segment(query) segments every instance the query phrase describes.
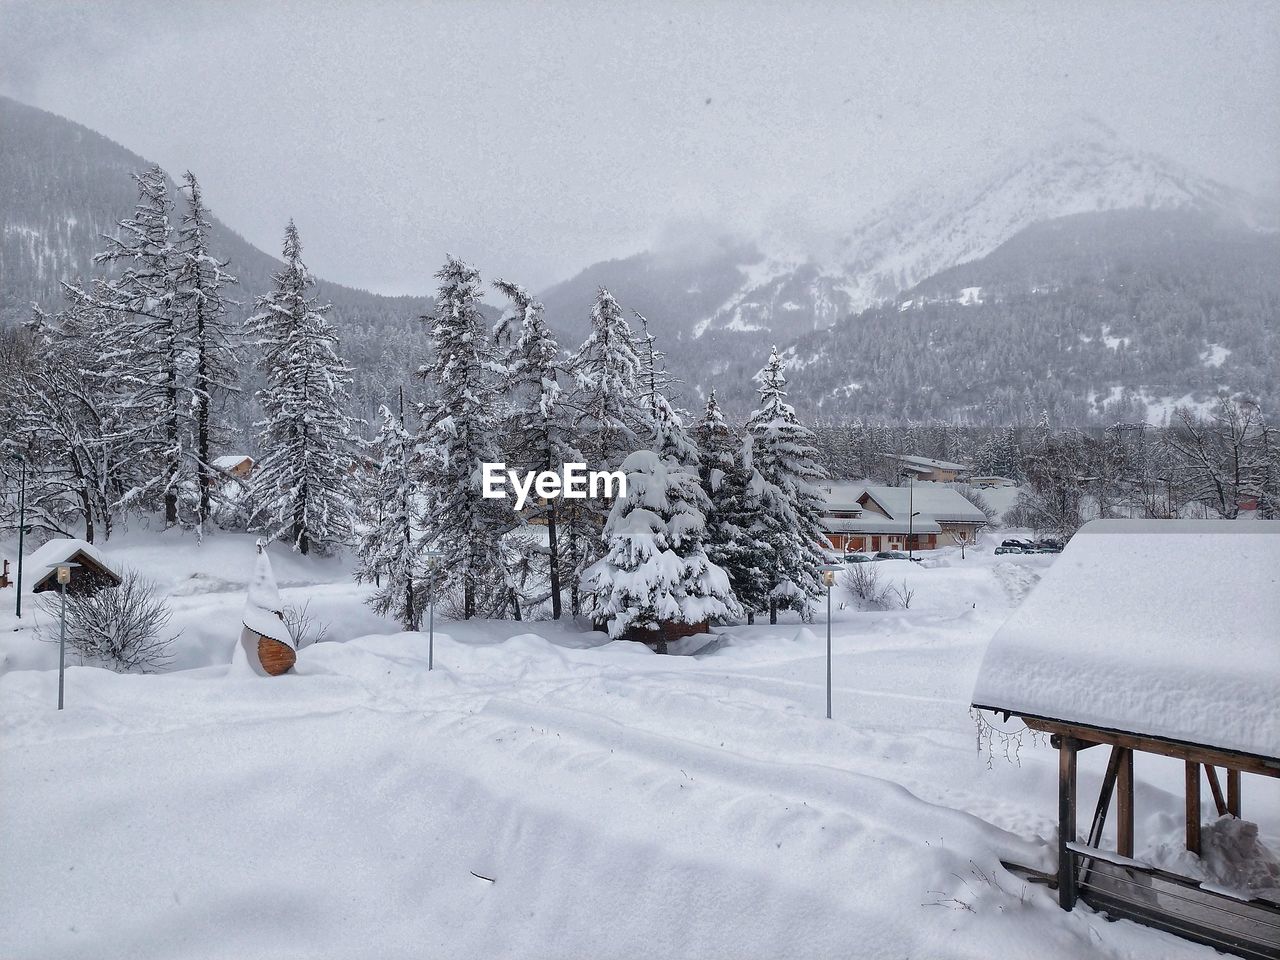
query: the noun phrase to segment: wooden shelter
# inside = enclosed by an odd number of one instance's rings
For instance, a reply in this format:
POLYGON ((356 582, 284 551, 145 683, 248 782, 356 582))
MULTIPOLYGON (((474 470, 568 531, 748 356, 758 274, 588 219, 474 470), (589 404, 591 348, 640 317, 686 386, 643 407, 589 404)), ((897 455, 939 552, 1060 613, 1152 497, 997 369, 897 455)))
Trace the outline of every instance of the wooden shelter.
POLYGON ((1157 755, 1183 762, 1185 774, 1185 846, 1200 856, 1206 789, 1217 816, 1243 817, 1245 777, 1280 777, 1280 523, 1252 521, 1116 521, 1088 523, 991 641, 974 690, 973 707, 1021 718, 1030 729, 1046 733, 1059 754, 1059 829, 1057 886, 1060 905, 1069 911, 1079 899, 1114 917, 1136 920, 1248 958, 1280 958, 1280 889, 1226 890, 1220 884, 1188 878, 1135 859, 1134 763, 1138 755, 1157 755), (1109 758, 1086 834, 1078 830, 1078 754, 1094 747, 1109 747, 1109 758), (1114 815, 1114 849, 1103 848, 1104 832, 1114 815))
POLYGON ((59 590, 55 564, 72 563, 71 579, 66 592, 74 594, 94 593, 101 589, 119 586, 122 581, 121 575, 98 548, 84 540, 71 538, 56 538, 48 541, 24 560, 24 572, 32 580, 31 593, 59 590))

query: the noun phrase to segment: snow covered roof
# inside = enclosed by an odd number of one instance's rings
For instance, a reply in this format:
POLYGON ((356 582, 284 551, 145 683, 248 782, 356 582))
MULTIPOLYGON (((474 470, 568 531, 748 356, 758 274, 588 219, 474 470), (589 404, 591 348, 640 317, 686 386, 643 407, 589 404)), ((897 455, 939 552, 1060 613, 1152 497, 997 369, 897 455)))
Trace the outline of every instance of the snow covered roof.
POLYGON ((993 637, 980 669, 973 696, 975 706, 1275 758, 1280 755, 1280 710, 1275 709, 1280 682, 1280 521, 1100 520, 1083 526, 1036 587, 993 637))
POLYGON ((987 519, 984 513, 952 488, 932 483, 916 483, 909 487, 868 486, 863 489, 890 517, 906 520, 910 512, 919 512, 920 518, 942 522, 986 523, 987 519))
POLYGON ((859 498, 866 489, 866 483, 833 483, 824 485, 827 510, 854 510, 861 511, 862 507, 858 502, 859 498))
POLYGON ((71 561, 89 565, 95 565, 118 582, 122 579, 120 573, 99 549, 83 539, 69 538, 56 538, 48 541, 24 559, 24 572, 30 576, 31 592, 38 592, 49 587, 48 579, 56 576, 56 571, 49 569, 51 565, 71 561))
POLYGON ((857 518, 832 517, 824 517, 821 524, 824 532, 829 533, 895 534, 937 534, 941 532, 940 526, 935 522, 923 517, 917 517, 912 524, 905 519, 894 519, 871 513, 865 513, 857 518))
POLYGON ((900 455, 893 458, 901 463, 922 469, 935 469, 956 472, 964 472, 970 469, 969 465, 960 463, 912 455, 900 455))
POLYGON ((229 471, 240 465, 246 461, 252 462, 252 458, 247 455, 222 455, 213 459, 213 466, 220 470, 229 471))

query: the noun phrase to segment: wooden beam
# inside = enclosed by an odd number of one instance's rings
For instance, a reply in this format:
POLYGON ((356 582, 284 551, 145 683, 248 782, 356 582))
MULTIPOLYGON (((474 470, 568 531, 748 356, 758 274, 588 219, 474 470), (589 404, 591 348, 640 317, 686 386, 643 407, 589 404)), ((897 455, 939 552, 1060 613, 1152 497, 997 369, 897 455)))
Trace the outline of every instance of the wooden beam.
POLYGON ((1077 897, 1077 884, 1073 853, 1068 848, 1068 844, 1076 841, 1077 742, 1070 736, 1059 738, 1059 835, 1058 890, 1060 907, 1069 911, 1074 907, 1077 897))
POLYGON ((1133 751, 1127 748, 1119 748, 1123 750, 1117 781, 1118 796, 1117 825, 1117 852, 1123 856, 1132 858, 1134 851, 1134 762, 1133 751))
POLYGON ((1209 765, 1205 765, 1204 769, 1207 775, 1212 795, 1214 801, 1218 816, 1224 816, 1227 812, 1227 803, 1224 797, 1221 786, 1218 779, 1215 766, 1209 765))
MULTIPOLYGON (((1200 763, 1213 764, 1245 772, 1280 778, 1280 758, 1271 758, 1111 730, 1018 714, 1028 728, 1046 733, 1101 743, 1124 746, 1137 751, 1157 754, 1200 763)), ((995 709, 983 707, 979 709, 995 709)))
POLYGON ((1097 848, 1100 844, 1116 783, 1124 748, 1112 746, 1107 768, 1103 779, 1088 838, 1088 845, 1097 848))
POLYGON ((1241 818, 1241 774, 1238 769, 1228 768, 1227 773, 1227 811, 1236 818, 1241 818))
POLYGON ((1198 855, 1201 851, 1201 789, 1200 764, 1193 761, 1187 761, 1185 765, 1186 829, 1186 849, 1198 855))

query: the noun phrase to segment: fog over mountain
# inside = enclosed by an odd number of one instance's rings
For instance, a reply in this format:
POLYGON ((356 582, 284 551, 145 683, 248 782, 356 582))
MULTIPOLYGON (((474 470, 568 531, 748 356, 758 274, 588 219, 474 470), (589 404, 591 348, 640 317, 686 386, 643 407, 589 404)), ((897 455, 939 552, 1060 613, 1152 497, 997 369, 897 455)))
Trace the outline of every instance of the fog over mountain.
MULTIPOLYGON (((1175 402, 1202 403, 1220 390, 1270 397, 1280 381, 1276 263, 1280 263, 1274 205, 1150 155, 1125 149, 1114 132, 1087 120, 1066 136, 1005 159, 986 174, 927 195, 907 194, 849 233, 839 248, 808 257, 759 240, 671 233, 662 249, 593 265, 543 292, 548 318, 567 350, 585 337, 591 299, 601 285, 649 321, 690 404, 716 386, 732 410, 746 411, 755 397, 752 377, 773 343, 786 347, 794 401, 809 416, 933 417, 1002 422, 1050 409, 1066 422, 1123 416, 1161 421, 1175 402)), ((136 201, 130 174, 148 165, 146 159, 70 121, 0 98, 0 318, 10 324, 26 318, 34 301, 56 309, 62 280, 92 275, 92 257, 136 201)), ((427 349, 421 316, 430 310, 430 298, 389 298, 325 282, 347 354, 361 372, 356 395, 366 416, 408 382, 427 349)), ((231 260, 246 312, 279 262, 219 222, 215 228, 221 254, 231 260)))
POLYGON ((896 208, 905 191, 922 201, 1009 167, 1006 156, 1035 150, 1089 113, 1109 125, 1132 150, 1163 156, 1212 179, 1264 194, 1280 190, 1279 29, 1274 4, 1246 2, 1151 4, 916 4, 907 17, 898 2, 765 4, 656 2, 595 8, 577 4, 283 2, 156 5, 130 0, 77 4, 5 0, 0 3, 0 93, 79 122, 173 171, 195 170, 225 221, 261 250, 274 250, 282 223, 294 216, 303 232, 313 270, 332 281, 384 293, 429 294, 432 272, 448 251, 536 290, 570 278, 591 264, 669 248, 672 237, 729 236, 759 245, 764 258, 847 266, 861 238, 881 257, 874 212, 896 208))

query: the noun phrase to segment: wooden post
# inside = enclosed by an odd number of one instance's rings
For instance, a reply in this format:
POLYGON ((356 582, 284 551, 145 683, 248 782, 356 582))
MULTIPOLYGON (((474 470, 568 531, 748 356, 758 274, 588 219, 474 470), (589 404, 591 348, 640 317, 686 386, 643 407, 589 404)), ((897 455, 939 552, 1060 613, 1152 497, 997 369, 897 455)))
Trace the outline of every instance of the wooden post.
POLYGON ((1185 765, 1186 829, 1186 849, 1198 855, 1201 851, 1201 787, 1200 766, 1198 762, 1187 760, 1185 765))
POLYGON ((1227 768, 1227 812, 1238 819, 1241 815, 1241 772, 1237 769, 1227 768))
POLYGON ((1218 816, 1224 816, 1228 811, 1227 803, 1225 798, 1217 775, 1216 768, 1210 764, 1205 764, 1204 769, 1207 776, 1215 807, 1218 816))
POLYGON ((1059 761, 1059 850, 1058 881, 1059 903, 1063 910, 1073 910, 1077 897, 1076 874, 1074 868, 1074 855, 1066 846, 1076 840, 1077 741, 1073 738, 1061 735, 1058 739, 1059 761))
POLYGON ((1124 748, 1121 758, 1117 781, 1118 797, 1117 830, 1117 851, 1121 856, 1132 857, 1134 850, 1134 806, 1133 753, 1132 749, 1124 748))

